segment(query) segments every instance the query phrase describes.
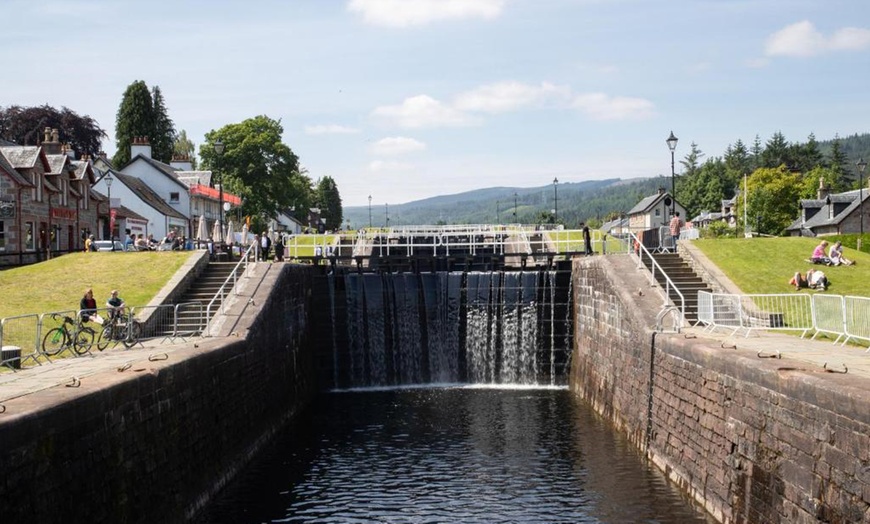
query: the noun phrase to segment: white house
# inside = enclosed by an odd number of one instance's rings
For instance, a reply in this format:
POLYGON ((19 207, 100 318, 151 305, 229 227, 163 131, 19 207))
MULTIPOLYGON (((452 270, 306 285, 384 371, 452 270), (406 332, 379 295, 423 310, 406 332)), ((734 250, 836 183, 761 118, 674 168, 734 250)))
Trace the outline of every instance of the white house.
POLYGON ((111 194, 112 208, 125 208, 132 211, 131 217, 136 219, 135 228, 137 235, 143 229, 142 222, 147 220, 146 234, 151 234, 158 240, 166 236, 168 232, 174 230, 177 234, 187 236, 189 229, 189 218, 169 205, 141 179, 119 172, 108 170, 95 182, 94 189, 105 195, 111 194), (112 179, 110 190, 105 181, 110 175, 112 179))
POLYGON ((668 226, 671 216, 672 205, 680 217, 685 223, 686 219, 686 212, 685 208, 672 198, 671 194, 661 187, 656 194, 644 198, 628 212, 629 227, 632 232, 637 233, 641 231, 668 226))

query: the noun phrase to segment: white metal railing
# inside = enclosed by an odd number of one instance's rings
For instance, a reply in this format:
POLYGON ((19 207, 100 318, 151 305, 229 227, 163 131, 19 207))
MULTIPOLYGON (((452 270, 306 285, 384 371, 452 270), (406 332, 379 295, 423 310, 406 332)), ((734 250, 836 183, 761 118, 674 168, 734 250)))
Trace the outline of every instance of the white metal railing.
POLYGON ((660 275, 664 282, 660 287, 663 293, 664 299, 664 305, 667 305, 671 299, 671 293, 675 295, 673 302, 675 306, 679 309, 681 317, 681 324, 685 325, 685 315, 686 311, 685 302, 685 297, 655 259, 652 254, 634 233, 630 233, 630 237, 636 248, 632 251, 632 255, 638 259, 638 269, 647 268, 650 273, 650 285, 655 286, 658 282, 657 275, 660 275), (645 260, 649 260, 649 264, 645 264, 645 260))
POLYGON ((870 298, 864 297, 801 293, 789 294, 759 294, 741 295, 714 293, 698 291, 698 323, 704 325, 706 331, 721 328, 730 330, 733 334, 744 330, 745 337, 755 330, 800 331, 803 338, 812 331, 812 338, 824 334, 834 338, 834 342, 845 344, 851 340, 870 342, 870 298))
MULTIPOLYGON (((209 302, 205 308, 205 312, 207 319, 211 322, 217 313, 225 311, 226 298, 232 292, 237 293, 236 285, 238 281, 248 268, 250 262, 256 262, 260 247, 257 243, 253 243, 248 248, 241 256, 239 261, 218 290, 213 298, 209 302)), ((204 332, 209 332, 207 328, 204 332)))

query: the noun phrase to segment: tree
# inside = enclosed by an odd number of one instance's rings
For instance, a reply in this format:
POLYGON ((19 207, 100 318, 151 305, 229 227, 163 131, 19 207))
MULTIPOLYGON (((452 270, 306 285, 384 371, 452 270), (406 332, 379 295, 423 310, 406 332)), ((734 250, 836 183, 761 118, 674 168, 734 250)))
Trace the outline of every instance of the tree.
POLYGON ((761 156, 761 167, 774 168, 783 165, 788 167, 792 167, 793 162, 790 162, 790 150, 789 145, 781 131, 777 131, 766 144, 761 156))
POLYGON ((213 170, 217 169, 227 190, 239 195, 243 199, 242 214, 265 219, 276 216, 279 211, 295 208, 297 213, 304 212, 310 200, 311 181, 300 169, 298 158, 289 147, 281 142, 283 128, 279 122, 263 114, 236 124, 230 124, 206 134, 206 143, 200 146, 200 157, 204 166, 213 170), (225 144, 224 153, 218 158, 212 145, 219 139, 225 144))
POLYGON ((159 86, 155 86, 152 91, 154 123, 154 134, 151 135, 150 142, 152 146, 152 157, 162 162, 167 163, 171 162, 173 154, 173 146, 177 136, 173 122, 168 115, 163 96, 159 86))
MULTIPOLYGON (((750 228, 755 228, 760 233, 778 235, 782 233, 786 227, 792 223, 798 214, 798 204, 801 188, 801 175, 789 170, 783 165, 775 168, 761 168, 752 173, 747 182, 747 187, 741 187, 742 191, 747 191, 747 212, 750 228)), ((737 202, 737 215, 743 217, 743 203, 742 199, 737 202)))
POLYGON ((846 179, 846 174, 845 167, 848 162, 848 160, 845 154, 842 150, 841 142, 839 136, 835 135, 831 145, 831 151, 829 161, 829 167, 836 175, 837 179, 846 179))
POLYGON ((806 173, 823 164, 823 156, 819 148, 819 145, 815 138, 814 134, 811 133, 806 144, 794 144, 795 152, 796 168, 802 172, 806 173))
POLYGON ((61 142, 68 144, 80 159, 82 154, 86 154, 96 157, 101 150, 101 142, 107 135, 94 119, 86 115, 82 116, 63 106, 60 110, 48 105, 32 107, 23 107, 14 105, 6 108, 0 108, 0 137, 21 145, 37 145, 43 140, 45 127, 58 130, 61 142))
POLYGON ((813 199, 817 198, 817 192, 820 185, 820 181, 824 180, 825 185, 829 188, 832 193, 841 192, 845 185, 845 181, 838 177, 837 173, 830 168, 818 166, 803 175, 800 194, 801 198, 809 199, 813 199))
POLYGON ((173 144, 173 152, 175 156, 188 159, 191 163, 194 170, 196 169, 197 164, 196 151, 196 147, 193 141, 188 138, 185 130, 181 130, 178 134, 174 143, 173 144))
POLYGON ((321 209, 321 216, 328 230, 336 230, 341 228, 343 219, 342 201, 335 181, 330 176, 325 176, 318 182, 315 194, 315 199, 319 208, 321 209))
POLYGON ((682 186, 680 202, 687 210, 687 220, 703 211, 718 212, 721 208, 721 200, 726 197, 725 189, 726 173, 725 163, 719 158, 707 160, 701 168, 696 170, 694 176, 687 178, 682 186))
POLYGON ((113 164, 117 167, 122 167, 131 161, 130 147, 134 137, 145 136, 151 138, 155 137, 155 120, 152 96, 144 81, 138 80, 128 86, 123 95, 116 117, 116 152, 113 158, 113 164))

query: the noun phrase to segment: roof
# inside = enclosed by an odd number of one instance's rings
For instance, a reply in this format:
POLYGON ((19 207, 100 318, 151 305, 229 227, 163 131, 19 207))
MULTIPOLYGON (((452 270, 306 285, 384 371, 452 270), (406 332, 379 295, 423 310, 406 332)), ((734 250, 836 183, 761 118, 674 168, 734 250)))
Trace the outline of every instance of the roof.
POLYGON ((670 197, 670 193, 665 191, 661 193, 657 193, 644 198, 629 211, 628 215, 643 213, 654 207, 657 203, 665 198, 670 197))
POLYGON ((185 189, 188 187, 178 179, 178 170, 169 165, 138 153, 127 165, 124 170, 138 160, 142 160, 172 180, 180 186, 185 189))
POLYGON ((25 186, 32 187, 33 184, 18 172, 8 161, 5 157, 4 151, 0 150, 0 171, 6 172, 13 181, 20 185, 25 186))
POLYGON ((90 162, 82 160, 73 160, 71 163, 75 170, 74 175, 77 180, 86 180, 90 184, 94 182, 95 178, 93 168, 90 162))
POLYGON ((123 218, 127 218, 139 220, 148 222, 147 218, 140 215, 134 211, 122 205, 112 208, 116 210, 116 216, 123 218))
POLYGON ((192 186, 196 184, 199 184, 211 187, 212 171, 177 171, 176 174, 180 181, 188 186, 192 186))
POLYGON ((69 160, 68 156, 64 154, 51 154, 46 156, 50 167, 45 174, 49 175, 58 175, 62 174, 68 164, 69 160))
MULTIPOLYGON (((839 224, 856 210, 860 206, 859 195, 859 190, 853 190, 842 193, 829 195, 826 199, 804 199, 800 201, 800 209, 818 209, 817 213, 804 222, 802 216, 797 219, 785 229, 790 230, 811 229, 815 227, 830 226, 835 226, 839 224), (838 213, 833 214, 834 204, 849 204, 838 213)), ((867 200, 870 195, 870 191, 863 191, 863 200, 867 200)))
POLYGON ((146 184, 140 178, 109 170, 115 177, 119 181, 129 188, 140 199, 163 215, 184 219, 188 218, 170 206, 146 184))
POLYGON ((692 222, 715 221, 723 219, 723 214, 720 212, 715 212, 703 211, 691 220, 692 222))
POLYGON ((50 166, 46 157, 41 147, 37 146, 0 146, 0 151, 15 169, 33 169, 40 160, 43 164, 43 167, 46 172, 50 171, 50 166))
MULTIPOLYGON (((199 184, 197 184, 190 187, 190 195, 201 195, 216 200, 220 200, 220 190, 199 184)), ((237 206, 241 204, 241 198, 233 194, 223 191, 223 201, 237 206)))

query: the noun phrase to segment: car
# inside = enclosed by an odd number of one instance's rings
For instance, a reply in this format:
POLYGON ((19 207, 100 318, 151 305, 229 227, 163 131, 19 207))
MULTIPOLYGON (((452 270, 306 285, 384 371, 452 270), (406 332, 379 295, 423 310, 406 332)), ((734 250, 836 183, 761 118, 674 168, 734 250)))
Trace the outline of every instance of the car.
MULTIPOLYGON (((112 241, 108 240, 97 240, 93 242, 98 252, 109 252, 113 251, 112 246, 112 241)), ((124 246, 121 242, 116 240, 114 243, 114 251, 118 251, 122 252, 125 251, 124 246)))

